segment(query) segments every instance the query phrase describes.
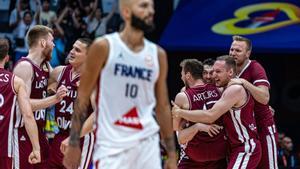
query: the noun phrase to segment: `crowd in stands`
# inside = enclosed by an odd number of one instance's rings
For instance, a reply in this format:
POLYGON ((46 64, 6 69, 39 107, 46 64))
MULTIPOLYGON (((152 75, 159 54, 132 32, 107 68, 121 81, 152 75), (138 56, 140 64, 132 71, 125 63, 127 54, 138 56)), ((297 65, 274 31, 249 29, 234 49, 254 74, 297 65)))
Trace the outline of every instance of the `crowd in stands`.
POLYGON ((55 1, 51 0, 16 0, 11 8, 9 23, 10 30, 13 38, 10 39, 12 44, 12 51, 11 55, 12 59, 12 65, 17 62, 20 57, 26 56, 28 52, 28 48, 25 37, 28 30, 33 26, 37 24, 45 25, 53 29, 54 33, 54 39, 55 47, 53 51, 51 63, 53 67, 64 64, 68 54, 75 40, 81 37, 85 37, 93 39, 114 31, 118 30, 122 22, 120 15, 118 14, 117 3, 116 1, 112 6, 112 10, 108 13, 103 13, 101 9, 101 0, 59 0, 55 1))
MULTIPOLYGON (((9 18, 9 28, 12 38, 9 38, 11 47, 10 51, 11 61, 9 68, 12 69, 12 66, 22 57, 28 55, 28 46, 26 42, 26 33, 31 27, 38 24, 45 25, 53 29, 54 33, 54 41, 55 45, 50 63, 52 67, 57 67, 55 66, 66 64, 68 53, 76 39, 84 37, 94 39, 108 33, 120 30, 122 26, 122 20, 119 14, 118 15, 117 1, 113 4, 112 9, 109 13, 102 13, 101 0, 19 0, 12 0, 9 18)), ((296 169, 300 168, 299 164, 300 154, 295 152, 292 139, 283 133, 279 133, 278 153, 278 163, 279 169, 296 169)))

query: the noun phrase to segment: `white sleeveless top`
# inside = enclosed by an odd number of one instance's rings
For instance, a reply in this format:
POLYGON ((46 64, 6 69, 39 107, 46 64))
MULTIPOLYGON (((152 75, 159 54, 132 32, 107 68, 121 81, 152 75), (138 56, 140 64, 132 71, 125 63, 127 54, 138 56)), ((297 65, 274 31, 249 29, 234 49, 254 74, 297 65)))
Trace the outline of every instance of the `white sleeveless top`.
POLYGON ((105 36, 109 43, 109 55, 106 63, 101 72, 98 83, 98 87, 97 106, 98 110, 96 124, 97 125, 96 136, 97 140, 95 145, 94 154, 95 158, 102 158, 106 156, 119 153, 129 148, 136 146, 142 140, 158 132, 159 128, 153 116, 156 103, 155 94, 155 85, 159 75, 159 66, 157 46, 153 43, 145 39, 144 40, 144 48, 138 53, 131 51, 121 39, 119 33, 114 33, 105 36))

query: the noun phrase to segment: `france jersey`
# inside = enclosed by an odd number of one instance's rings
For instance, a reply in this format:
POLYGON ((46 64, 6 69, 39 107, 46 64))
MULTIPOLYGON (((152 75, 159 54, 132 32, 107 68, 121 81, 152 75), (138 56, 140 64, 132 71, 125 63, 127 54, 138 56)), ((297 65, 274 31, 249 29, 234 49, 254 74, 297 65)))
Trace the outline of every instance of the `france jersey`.
POLYGON ((159 75, 159 66, 157 45, 145 39, 144 40, 144 46, 142 50, 138 52, 131 51, 121 39, 119 33, 114 33, 105 36, 109 44, 109 54, 106 63, 101 72, 97 86, 97 96, 96 100, 97 104, 97 119, 96 142, 94 152, 94 157, 100 158, 119 153, 135 146, 141 141, 150 137, 158 132, 159 128, 153 116, 156 103, 155 92, 155 85, 159 75))

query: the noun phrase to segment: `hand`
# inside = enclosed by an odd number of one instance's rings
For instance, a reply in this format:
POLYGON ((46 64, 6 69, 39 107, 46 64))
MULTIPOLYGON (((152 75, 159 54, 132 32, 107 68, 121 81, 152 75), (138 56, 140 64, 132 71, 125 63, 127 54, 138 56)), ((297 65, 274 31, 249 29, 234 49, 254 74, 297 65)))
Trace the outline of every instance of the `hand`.
POLYGON ((215 137, 213 136, 218 135, 223 128, 224 127, 215 124, 209 125, 201 123, 196 123, 197 126, 199 131, 202 131, 207 132, 210 137, 215 137))
POLYGON ((41 162, 41 158, 40 151, 38 150, 33 150, 30 154, 28 160, 29 163, 32 164, 36 164, 41 162))
POLYGON ((65 154, 66 152, 66 150, 69 145, 69 137, 67 138, 61 142, 60 149, 61 153, 65 154))
POLYGON ((68 169, 78 169, 79 165, 80 167, 81 151, 79 145, 77 146, 68 146, 65 152, 63 160, 63 165, 68 169))
POLYGON ((165 162, 164 167, 164 169, 177 169, 177 162, 175 154, 174 156, 169 156, 165 162))
POLYGON ((171 101, 172 106, 173 104, 172 110, 172 114, 173 118, 180 118, 179 113, 181 109, 180 108, 178 105, 176 105, 174 101, 171 101))
POLYGON ((57 100, 60 101, 66 96, 67 96, 67 93, 68 89, 63 85, 62 85, 57 89, 56 96, 57 100))
POLYGON ((237 84, 242 85, 243 85, 243 79, 241 78, 234 78, 230 80, 228 84, 228 86, 237 84))
POLYGON ((209 128, 208 133, 210 137, 215 137, 213 136, 218 135, 223 128, 224 127, 214 124, 210 125, 209 124, 209 128))

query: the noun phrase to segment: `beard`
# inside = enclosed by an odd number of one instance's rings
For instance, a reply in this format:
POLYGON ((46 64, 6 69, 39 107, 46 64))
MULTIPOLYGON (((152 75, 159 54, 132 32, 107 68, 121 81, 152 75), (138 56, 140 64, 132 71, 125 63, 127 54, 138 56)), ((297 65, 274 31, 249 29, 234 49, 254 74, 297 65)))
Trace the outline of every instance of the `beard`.
POLYGON ((153 31, 155 27, 154 23, 147 24, 145 21, 133 14, 131 16, 131 26, 135 28, 144 32, 145 33, 149 33, 153 31))
POLYGON ((48 46, 44 49, 43 54, 45 58, 45 61, 50 61, 52 57, 52 48, 48 46))

